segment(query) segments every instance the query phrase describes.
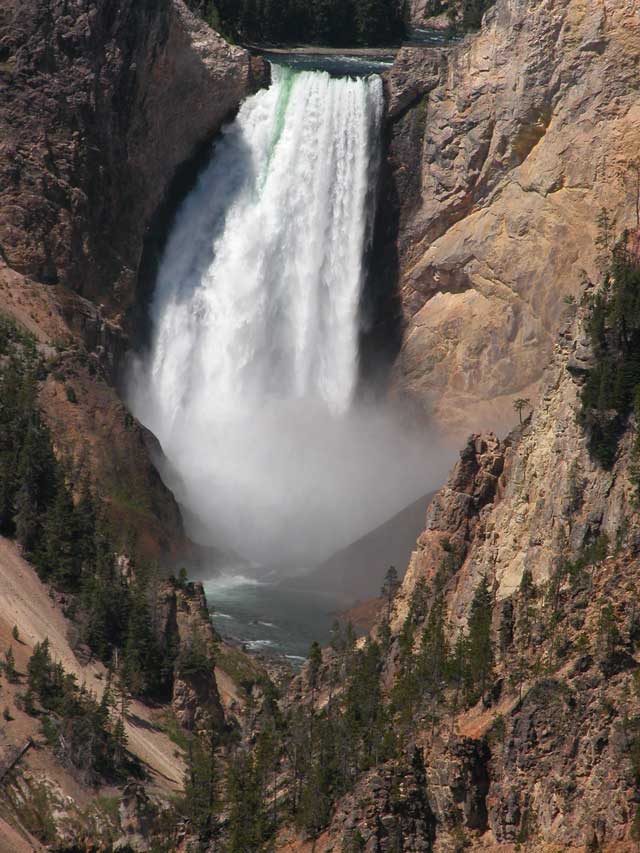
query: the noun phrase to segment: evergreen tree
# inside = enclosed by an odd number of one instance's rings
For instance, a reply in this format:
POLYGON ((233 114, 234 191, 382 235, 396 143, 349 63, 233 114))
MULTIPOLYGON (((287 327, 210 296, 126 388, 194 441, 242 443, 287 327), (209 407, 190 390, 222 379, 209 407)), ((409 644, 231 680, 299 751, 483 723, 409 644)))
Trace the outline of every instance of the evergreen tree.
POLYGON ((529 568, 524 568, 519 589, 523 601, 527 601, 535 596, 535 586, 532 573, 529 568))
POLYGON ((492 608, 492 599, 486 576, 484 576, 476 588, 471 605, 468 626, 468 657, 470 692, 467 700, 472 703, 482 696, 492 680, 493 674, 494 655, 491 634, 492 608))
MULTIPOLYGON (((581 390, 581 407, 579 421, 588 433, 590 454, 605 468, 610 468, 615 461, 619 441, 633 408, 637 388, 640 387, 640 264, 633 248, 629 247, 629 236, 625 233, 620 241, 611 251, 608 265, 601 288, 591 299, 589 320, 587 326, 595 359, 595 365, 588 371, 581 390)), ((610 237, 603 237, 600 246, 610 243, 610 237)))
POLYGON ((391 646, 392 638, 391 628, 389 619, 385 612, 377 628, 377 638, 384 653, 387 654, 391 646))
POLYGON ((376 763, 387 753, 390 746, 389 739, 393 734, 388 728, 380 681, 382 662, 381 650, 379 644, 369 639, 363 649, 358 652, 355 666, 346 691, 344 714, 350 761, 354 769, 363 770, 376 763))
POLYGON ((104 522, 100 522, 95 537, 95 562, 91 570, 84 573, 81 597, 81 604, 86 617, 84 632, 84 640, 100 659, 108 664, 114 647, 123 647, 131 607, 129 591, 116 563, 112 545, 108 536, 104 522))
POLYGON ((450 661, 450 676, 454 689, 450 695, 449 708, 451 718, 452 730, 455 720, 455 718, 461 706, 462 695, 469 692, 468 642, 462 631, 458 633, 450 661))
POLYGON ((14 359, 0 369, 0 398, 3 402, 0 406, 0 534, 12 537, 15 532, 14 516, 15 512, 15 499, 19 483, 17 473, 21 444, 24 435, 23 410, 20 404, 20 396, 22 381, 14 359))
POLYGON ((36 700, 40 703, 45 736, 61 760, 70 764, 83 773, 90 782, 101 780, 117 781, 119 766, 116 760, 117 747, 109 721, 110 700, 104 696, 100 703, 83 687, 78 687, 75 676, 65 673, 61 663, 54 662, 51 657, 48 640, 37 644, 28 665, 28 691, 25 700, 26 710, 34 712, 36 700))
POLYGON ((441 592, 436 598, 430 610, 428 619, 422 639, 421 655, 423 662, 423 671, 428 684, 432 687, 439 685, 446 672, 449 661, 449 646, 446 634, 446 603, 441 592))
POLYGON ((160 697, 162 689, 161 677, 162 659, 155 634, 149 598, 148 569, 144 566, 134 567, 134 580, 130 588, 130 597, 125 642, 123 652, 123 673, 125 681, 132 695, 137 696, 160 697))
POLYGON ((98 522, 96 508, 89 481, 85 478, 82 485, 79 499, 75 508, 74 519, 74 551, 82 574, 83 569, 87 570, 95 563, 97 555, 96 542, 96 537, 98 533, 98 522))
POLYGON ((74 547, 75 519, 73 502, 69 491, 64 481, 62 471, 58 469, 55 497, 47 509, 43 527, 43 541, 40 555, 38 559, 42 576, 50 578, 58 588, 67 591, 75 591, 80 577, 80 567, 74 547))
POLYGON ((15 658, 12 647, 9 647, 5 652, 5 658, 4 669, 7 680, 11 683, 17 683, 18 679, 18 676, 15 663, 15 658))
POLYGON ((184 809, 193 831, 197 834, 201 843, 206 844, 216 835, 219 827, 218 822, 219 801, 218 786, 218 768, 216 755, 217 737, 211 723, 204 732, 191 736, 187 752, 187 765, 184 782, 184 809))
POLYGON ((322 662, 322 652, 319 643, 314 640, 311 644, 308 661, 308 681, 313 695, 318 687, 319 675, 322 662))
POLYGON ((262 790, 260 776, 257 770, 253 756, 239 750, 230 766, 227 782, 227 789, 229 805, 228 827, 229 831, 229 853, 259 853, 264 850, 270 834, 270 824, 262 790))
POLYGON ((322 738, 322 745, 316 744, 316 749, 313 759, 309 761, 303 784, 299 803, 296 815, 296 824, 310 836, 316 836, 326 825, 330 816, 333 799, 332 794, 332 786, 333 767, 327 760, 326 742, 323 733, 326 727, 316 726, 317 738, 322 738))
POLYGON ((45 510, 52 502, 55 495, 57 476, 57 464, 53 454, 49 432, 37 412, 33 412, 28 424, 18 463, 18 478, 20 485, 16 498, 16 535, 28 555, 36 554, 42 540, 42 528, 45 510))
POLYGON ((400 585, 397 569, 392 564, 386 572, 381 590, 381 597, 385 600, 386 614, 386 619, 390 621, 394 598, 400 585))

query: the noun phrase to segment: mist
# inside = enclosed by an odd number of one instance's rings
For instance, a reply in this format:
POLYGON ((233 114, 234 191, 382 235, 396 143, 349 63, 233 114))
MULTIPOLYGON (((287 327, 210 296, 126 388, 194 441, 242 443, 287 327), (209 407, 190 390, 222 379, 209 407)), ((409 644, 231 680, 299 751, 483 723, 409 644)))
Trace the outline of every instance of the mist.
POLYGON ((216 145, 212 160, 178 212, 159 269, 151 310, 152 338, 150 349, 132 364, 128 396, 134 412, 158 437, 167 460, 164 475, 183 507, 192 538, 260 566, 288 572, 312 567, 436 486, 444 475, 443 454, 423 428, 411 427, 404 413, 387 404, 357 403, 361 296, 366 277, 363 262, 371 237, 380 149, 380 126, 383 103, 381 78, 332 78, 324 72, 297 72, 274 66, 271 86, 248 99, 216 145))
MULTIPOLYGON (((185 510, 189 535, 197 542, 231 552, 254 564, 287 573, 315 566, 442 482, 452 458, 424 428, 408 425, 401 413, 385 403, 354 405, 347 413, 337 414, 317 400, 275 400, 259 407, 249 407, 229 418, 215 417, 197 424, 177 422, 169 443, 163 448, 169 462, 164 475, 185 510)), ((143 407, 138 414, 145 420, 143 407)))

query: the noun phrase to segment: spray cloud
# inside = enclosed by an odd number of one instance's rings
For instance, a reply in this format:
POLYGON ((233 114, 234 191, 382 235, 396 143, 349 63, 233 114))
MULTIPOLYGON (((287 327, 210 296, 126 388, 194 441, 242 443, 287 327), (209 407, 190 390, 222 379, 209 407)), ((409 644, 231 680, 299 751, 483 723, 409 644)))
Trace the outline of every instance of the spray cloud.
POLYGON ((272 86, 248 99, 225 131, 211 162, 179 211, 161 263, 152 308, 153 338, 150 354, 131 371, 130 396, 135 413, 155 432, 178 479, 172 484, 189 515, 200 520, 191 530, 193 536, 263 565, 286 567, 314 565, 428 490, 444 471, 427 452, 424 438, 411 433, 389 407, 353 403, 358 374, 359 307, 363 278, 362 261, 372 222, 371 186, 375 184, 383 90, 380 77, 334 79, 324 72, 296 72, 274 66, 272 86))

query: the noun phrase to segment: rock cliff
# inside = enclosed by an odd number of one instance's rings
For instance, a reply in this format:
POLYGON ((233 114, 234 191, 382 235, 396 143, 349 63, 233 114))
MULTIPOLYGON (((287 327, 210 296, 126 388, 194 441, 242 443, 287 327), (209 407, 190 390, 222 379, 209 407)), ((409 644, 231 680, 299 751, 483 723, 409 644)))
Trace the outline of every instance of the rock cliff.
MULTIPOLYGON (((631 419, 612 470, 603 470, 589 456, 586 437, 576 418, 585 367, 591 360, 583 313, 566 318, 543 381, 543 395, 531 416, 502 442, 492 434, 471 436, 446 486, 434 498, 395 605, 391 632, 398 637, 408 617, 419 581, 444 590, 451 642, 467 624, 471 599, 483 576, 492 590, 497 675, 492 694, 464 713, 452 711, 450 720, 435 728, 428 716, 415 719, 414 737, 424 751, 427 799, 437 827, 433 850, 481 849, 500 850, 636 850, 639 801, 636 749, 640 706, 637 693, 638 627, 635 599, 639 573, 638 550, 639 533, 632 447, 636 424, 631 419)), ((400 647, 392 643, 386 666, 396 678, 400 647)))
POLYGON ((9 1, 0 12, 0 113, 2 214, 0 218, 0 244, 5 261, 14 269, 40 282, 61 284, 114 310, 128 307, 134 295, 144 233, 178 166, 191 156, 198 145, 209 139, 254 84, 253 65, 246 51, 230 46, 188 10, 181 0, 97 2, 32 0, 26 3, 9 1))
POLYGON ((529 570, 535 583, 546 583, 564 560, 574 560, 601 536, 613 552, 623 542, 633 542, 638 534, 638 521, 631 475, 631 448, 634 425, 630 426, 622 441, 618 458, 611 471, 604 470, 589 456, 586 434, 577 421, 581 375, 575 369, 577 354, 584 358, 588 346, 582 317, 565 321, 544 379, 544 392, 530 419, 502 442, 492 435, 471 437, 449 481, 428 508, 426 529, 419 539, 400 596, 397 616, 398 624, 407 612, 401 601, 409 597, 417 578, 437 569, 443 537, 458 549, 460 557, 452 600, 455 612, 462 615, 480 576, 490 570, 498 599, 505 599, 519 587, 524 572, 529 570))
POLYGON ((32 0, 26 3, 9 1, 0 8, 0 258, 1 308, 36 335, 46 357, 56 361, 57 370, 43 386, 40 401, 59 452, 73 461, 74 475, 83 470, 96 482, 118 530, 146 556, 173 558, 187 546, 177 505, 152 464, 161 451, 155 439, 131 417, 112 386, 127 345, 127 319, 136 302, 140 266, 146 233, 175 183, 180 168, 210 142, 222 123, 263 76, 263 64, 252 60, 246 51, 229 45, 189 11, 181 0, 99 2, 32 0))
MULTIPOLYGON (((638 515, 638 423, 633 415, 628 419, 611 468, 603 467, 590 456, 588 434, 579 415, 587 375, 602 356, 593 342, 593 289, 588 283, 575 304, 566 305, 550 362, 542 378, 542 395, 530 415, 502 440, 492 433, 472 434, 446 484, 433 498, 403 581, 388 611, 385 600, 374 636, 382 653, 381 676, 391 728, 403 748, 360 778, 354 792, 338 802, 314 850, 360 849, 377 853, 399 849, 455 853, 464 849, 500 851, 635 851, 640 837, 640 619, 637 606, 640 530, 638 515), (491 679, 469 699, 462 698, 484 659, 474 651, 472 618, 476 607, 484 607, 486 637, 492 637, 491 679), (398 775, 407 780, 398 795, 388 797, 389 781, 398 775), (478 591, 485 589, 485 604, 478 605, 478 591)), ((314 703, 321 715, 340 692, 345 658, 337 643, 292 683, 289 697, 293 704, 314 703)), ((637 261, 635 233, 630 240, 637 261)))
POLYGON ((224 727, 224 715, 216 682, 213 662, 214 650, 220 639, 213 628, 208 611, 203 586, 199 583, 178 584, 168 581, 163 584, 158 594, 159 632, 166 646, 173 646, 178 649, 173 687, 172 709, 180 725, 188 731, 197 730, 213 723, 219 731, 224 727))
POLYGON ((593 245, 597 214, 604 205, 620 223, 635 213, 634 189, 627 170, 640 144, 640 111, 637 98, 637 65, 640 52, 640 24, 636 0, 605 0, 595 5, 576 0, 499 0, 486 14, 483 29, 448 50, 402 49, 387 79, 389 170, 383 191, 386 240, 385 274, 397 278, 404 334, 395 372, 395 389, 421 401, 438 425, 457 440, 480 426, 501 430, 514 419, 510 405, 515 395, 534 397, 562 319, 563 297, 577 292, 584 274, 592 276, 596 260, 593 245))

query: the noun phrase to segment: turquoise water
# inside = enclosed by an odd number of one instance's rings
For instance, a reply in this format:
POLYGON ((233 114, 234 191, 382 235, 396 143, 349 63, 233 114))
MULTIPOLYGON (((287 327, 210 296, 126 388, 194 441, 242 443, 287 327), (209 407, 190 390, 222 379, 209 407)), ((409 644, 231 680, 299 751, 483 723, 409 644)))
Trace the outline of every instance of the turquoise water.
POLYGON ((243 575, 227 574, 204 582, 207 601, 212 613, 212 620, 219 633, 223 636, 244 644, 248 650, 269 655, 284 656, 294 664, 302 662, 306 657, 311 644, 315 639, 322 644, 327 644, 335 612, 340 606, 338 600, 330 595, 291 588, 276 581, 258 580, 243 575))
POLYGON ((272 65, 278 65, 287 67, 295 71, 325 71, 336 77, 365 77, 372 74, 380 74, 390 69, 393 63, 393 56, 379 59, 355 56, 310 54, 271 54, 265 53, 265 58, 268 58, 272 65))

